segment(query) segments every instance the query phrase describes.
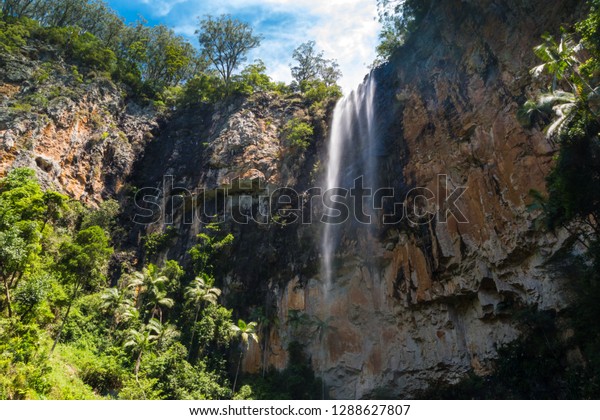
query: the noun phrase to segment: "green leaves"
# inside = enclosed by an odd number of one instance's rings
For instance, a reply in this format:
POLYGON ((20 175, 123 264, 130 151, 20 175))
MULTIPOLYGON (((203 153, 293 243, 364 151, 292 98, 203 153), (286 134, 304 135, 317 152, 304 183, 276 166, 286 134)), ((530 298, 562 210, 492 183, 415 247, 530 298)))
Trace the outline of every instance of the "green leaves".
POLYGON ((261 41, 261 37, 254 35, 250 25, 235 18, 229 15, 222 15, 215 17, 209 15, 199 22, 199 29, 196 31, 203 53, 221 76, 227 89, 229 87, 233 73, 246 58, 247 54, 250 50, 259 46, 261 41))
POLYGON ((251 322, 247 323, 241 319, 239 319, 237 325, 231 325, 231 329, 235 337, 238 338, 246 350, 249 346, 249 341, 251 340, 258 343, 258 336, 256 331, 257 323, 255 322, 251 322))
POLYGON ((298 118, 294 118, 288 121, 284 127, 284 134, 290 146, 304 150, 310 145, 314 134, 314 129, 309 123, 298 118))
POLYGON ((578 85, 581 89, 582 80, 576 68, 580 63, 576 55, 582 47, 573 41, 571 36, 567 34, 563 34, 558 42, 549 34, 546 34, 542 37, 545 42, 534 48, 534 53, 543 62, 531 70, 531 74, 535 77, 539 77, 545 73, 552 76, 551 92, 557 91, 559 81, 567 81, 574 92, 578 91, 578 85))
POLYGON ((296 63, 295 65, 290 65, 292 74, 294 81, 293 85, 294 89, 306 94, 309 90, 313 89, 317 86, 321 85, 325 88, 336 86, 337 81, 342 75, 339 66, 335 60, 324 59, 324 51, 317 51, 315 41, 308 41, 298 46, 294 51, 292 56, 296 63))
POLYGON ((420 23, 426 15, 430 8, 433 2, 429 0, 377 0, 377 5, 379 21, 383 27, 379 35, 380 44, 376 48, 379 57, 375 64, 387 61, 391 56, 405 41, 408 36, 420 23))
POLYGON ((217 302, 218 298, 221 294, 221 290, 214 287, 209 287, 213 284, 214 280, 206 274, 203 273, 194 279, 190 285, 186 288, 185 295, 187 301, 195 306, 197 306, 204 302, 215 305, 217 302))
POLYGON ((74 284, 75 288, 86 287, 94 289, 103 284, 105 280, 104 274, 108 263, 108 259, 113 252, 113 248, 109 246, 108 239, 104 231, 99 226, 92 226, 88 228, 80 231, 72 242, 65 242, 60 248, 61 254, 61 258, 58 264, 59 269, 64 279, 74 284))

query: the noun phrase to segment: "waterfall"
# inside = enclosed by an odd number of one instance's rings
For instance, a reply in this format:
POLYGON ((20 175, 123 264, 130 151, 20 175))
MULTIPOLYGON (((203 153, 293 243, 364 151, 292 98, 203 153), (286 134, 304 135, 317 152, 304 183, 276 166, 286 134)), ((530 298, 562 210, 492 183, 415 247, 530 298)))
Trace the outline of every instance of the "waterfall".
MULTIPOLYGON (((362 177, 365 188, 375 188, 376 178, 376 142, 374 126, 374 100, 376 85, 373 75, 371 73, 364 83, 337 103, 334 111, 329 140, 326 176, 324 183, 323 193, 338 188, 348 191, 354 187, 354 180, 362 177)), ((330 289, 334 284, 336 275, 334 258, 345 226, 357 223, 351 198, 347 195, 345 203, 348 207, 350 220, 343 223, 325 223, 323 228, 321 244, 321 273, 323 285, 323 293, 326 302, 330 289)), ((324 207, 324 215, 334 217, 338 214, 339 206, 335 206, 328 208, 324 207)), ((371 214, 371 206, 366 206, 365 212, 371 214)), ((342 201, 339 196, 336 202, 342 201)))

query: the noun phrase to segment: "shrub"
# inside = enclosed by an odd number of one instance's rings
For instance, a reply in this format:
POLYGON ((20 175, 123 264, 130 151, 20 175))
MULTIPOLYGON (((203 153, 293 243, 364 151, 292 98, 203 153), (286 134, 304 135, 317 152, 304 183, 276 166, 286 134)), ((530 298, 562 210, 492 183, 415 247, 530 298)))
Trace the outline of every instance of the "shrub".
POLYGON ((310 145, 310 141, 314 134, 314 130, 312 126, 308 123, 298 118, 293 118, 285 125, 284 129, 284 133, 287 140, 290 146, 295 147, 301 149, 306 149, 310 145))

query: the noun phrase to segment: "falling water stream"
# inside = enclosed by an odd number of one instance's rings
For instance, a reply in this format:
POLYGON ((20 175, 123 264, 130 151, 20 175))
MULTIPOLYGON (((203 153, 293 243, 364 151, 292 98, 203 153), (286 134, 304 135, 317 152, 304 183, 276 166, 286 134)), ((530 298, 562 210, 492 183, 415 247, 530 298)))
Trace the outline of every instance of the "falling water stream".
MULTIPOLYGON (((376 148, 374 124, 374 99, 376 84, 373 76, 369 75, 366 81, 354 91, 339 101, 335 107, 330 134, 326 175, 323 192, 338 188, 350 190, 354 185, 354 179, 362 177, 365 188, 374 188, 376 180, 376 148)), ((350 210, 349 215, 351 219, 343 223, 325 223, 321 243, 321 253, 322 257, 321 270, 324 300, 326 301, 330 290, 334 286, 336 274, 334 259, 344 227, 356 220, 352 206, 352 200, 347 199, 346 203, 350 210)), ((325 216, 336 216, 338 210, 334 208, 325 208, 325 216)), ((369 213, 369 205, 364 208, 369 213)))
MULTIPOLYGON (((347 234, 363 235, 371 229, 369 225, 358 221, 355 216, 356 208, 351 197, 347 196, 343 199, 344 191, 350 191, 355 185, 355 180, 359 178, 366 189, 375 187, 377 170, 376 165, 377 156, 374 125, 374 103, 376 84, 372 73, 357 89, 339 101, 335 107, 330 134, 326 167, 326 174, 323 184, 323 194, 337 196, 329 206, 324 206, 324 217, 336 218, 340 213, 340 205, 347 205, 349 220, 332 222, 330 218, 323 224, 321 240, 321 290, 322 300, 318 309, 322 329, 320 333, 318 356, 323 384, 323 398, 325 398, 325 370, 328 365, 327 335, 334 334, 335 328, 328 324, 336 322, 331 310, 333 299, 332 295, 336 290, 336 280, 339 276, 339 267, 336 267, 336 255, 341 249, 341 242, 347 234), (341 189, 334 193, 333 189, 341 189)), ((365 205, 362 214, 371 214, 371 205, 365 205)))

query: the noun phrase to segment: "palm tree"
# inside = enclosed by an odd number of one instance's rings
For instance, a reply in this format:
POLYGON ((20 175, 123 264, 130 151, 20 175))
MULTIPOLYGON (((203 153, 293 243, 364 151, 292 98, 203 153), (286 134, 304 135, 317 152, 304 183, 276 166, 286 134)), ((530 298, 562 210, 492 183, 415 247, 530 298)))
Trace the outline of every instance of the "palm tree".
POLYGON ((158 327, 155 319, 147 325, 143 327, 140 331, 133 329, 129 329, 127 341, 123 344, 125 348, 131 348, 133 354, 137 354, 136 362, 134 371, 136 380, 139 384, 139 371, 143 355, 151 350, 156 345, 159 335, 158 327))
POLYGON ((131 296, 131 290, 114 287, 106 290, 101 297, 102 301, 100 308, 105 311, 112 314, 112 320, 111 329, 114 329, 118 324, 131 318, 133 307, 133 300, 131 296))
POLYGON ((170 324, 163 324, 155 319, 151 319, 148 325, 152 325, 152 329, 156 332, 157 338, 157 347, 161 350, 165 348, 175 340, 179 337, 180 333, 174 325, 170 324))
POLYGON ((524 122, 531 124, 535 115, 549 115, 553 113, 558 117, 545 130, 547 136, 550 140, 556 135, 560 135, 564 127, 566 127, 572 116, 580 104, 579 98, 574 93, 558 90, 540 96, 537 100, 528 100, 523 106, 519 112, 519 118, 524 122))
POLYGON ((240 338, 241 350, 235 377, 233 386, 232 391, 234 394, 236 386, 242 359, 244 352, 248 349, 250 340, 252 340, 258 344, 258 336, 256 332, 256 322, 251 322, 247 323, 240 319, 239 318, 237 325, 231 325, 231 330, 233 333, 235 338, 240 338))
POLYGON ((160 290, 155 290, 150 294, 149 299, 148 306, 153 308, 150 310, 151 316, 153 320, 157 312, 159 316, 159 320, 162 324, 163 314, 163 308, 172 308, 174 305, 174 300, 167 297, 167 292, 160 290))
MULTIPOLYGON (((136 272, 131 275, 131 279, 129 283, 129 287, 141 289, 140 294, 144 296, 146 302, 146 306, 150 309, 151 320, 158 314, 161 324, 163 315, 162 308, 171 308, 175 305, 173 299, 167 297, 166 286, 169 280, 168 276, 163 275, 154 267, 150 268, 144 268, 142 272, 136 272)), ((137 305, 141 305, 140 300, 137 305)))
POLYGON ((195 312, 190 343, 188 351, 188 357, 191 356, 191 352, 194 340, 196 325, 201 307, 203 303, 216 304, 218 299, 221 294, 221 289, 209 286, 213 283, 213 279, 204 273, 199 274, 186 289, 185 293, 185 297, 188 303, 195 305, 195 312))
POLYGON ((576 68, 576 66, 580 63, 577 57, 577 53, 581 50, 581 45, 574 43, 571 36, 563 34, 557 43, 551 35, 547 34, 543 36, 544 43, 535 47, 534 51, 537 56, 543 63, 531 69, 531 73, 536 77, 544 73, 549 73, 552 77, 552 82, 551 91, 557 90, 558 81, 565 80, 569 82, 574 91, 575 85, 567 80, 572 73, 580 76, 576 68))
POLYGON ((581 44, 575 44, 570 36, 563 34, 557 43, 549 34, 543 37, 544 43, 534 48, 535 53, 543 62, 530 71, 536 78, 545 72, 553 77, 550 92, 540 96, 535 100, 528 100, 519 112, 520 119, 529 125, 536 114, 549 115, 554 114, 553 121, 545 130, 547 136, 551 141, 555 136, 559 136, 572 120, 579 110, 585 110, 597 119, 600 102, 600 87, 592 87, 587 77, 581 74, 580 69, 581 62, 576 55, 582 50, 581 44), (558 89, 559 80, 569 87, 569 91, 558 89))

